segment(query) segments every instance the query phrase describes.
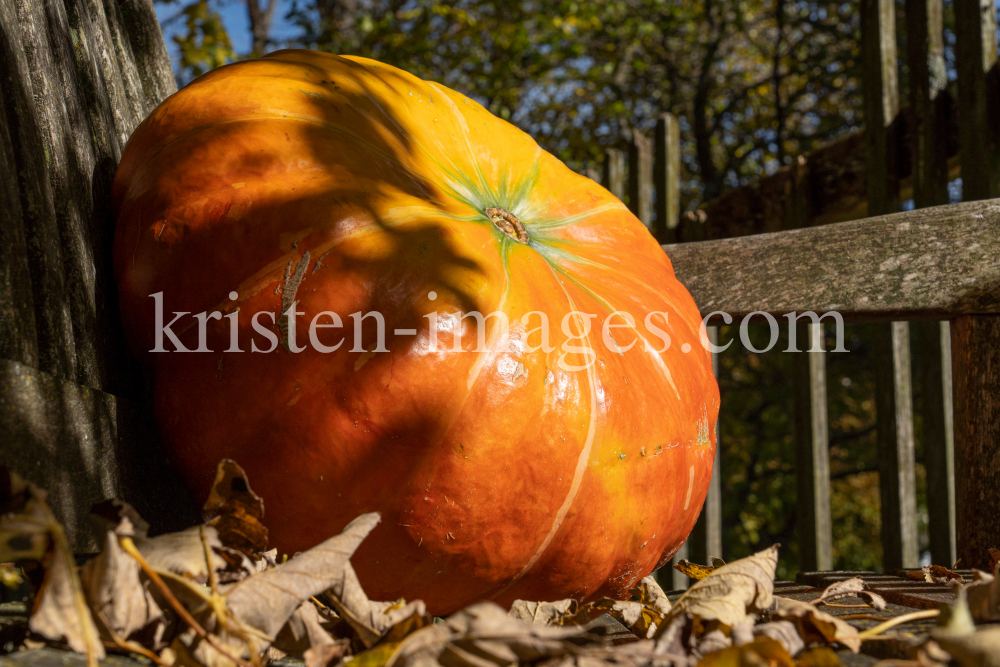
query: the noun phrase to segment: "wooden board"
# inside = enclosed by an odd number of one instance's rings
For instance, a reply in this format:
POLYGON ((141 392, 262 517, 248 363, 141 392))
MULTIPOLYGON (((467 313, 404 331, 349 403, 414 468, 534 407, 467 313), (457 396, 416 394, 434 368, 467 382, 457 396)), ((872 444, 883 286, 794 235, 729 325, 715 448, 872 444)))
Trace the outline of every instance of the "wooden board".
MULTIPOLYGON (((737 322, 750 312, 761 311, 780 317, 791 311, 839 312, 847 319, 943 319, 966 313, 1000 313, 1000 199, 929 208, 825 226, 744 237, 663 246, 679 279, 691 293, 704 316, 716 311, 728 312, 737 322)), ((723 319, 717 314, 711 321, 718 324, 723 319)))

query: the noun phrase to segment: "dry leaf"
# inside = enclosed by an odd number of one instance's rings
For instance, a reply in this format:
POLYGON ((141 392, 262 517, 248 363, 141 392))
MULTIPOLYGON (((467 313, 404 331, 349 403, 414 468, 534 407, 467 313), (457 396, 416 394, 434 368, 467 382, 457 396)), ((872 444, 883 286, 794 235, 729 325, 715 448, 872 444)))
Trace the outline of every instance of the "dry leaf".
POLYGON ((718 629, 706 633, 699 639, 693 649, 694 654, 698 657, 704 656, 731 647, 733 642, 725 633, 718 629))
POLYGON ((873 608, 880 611, 886 609, 887 604, 884 598, 878 594, 870 591, 862 591, 857 594, 859 598, 860 598, 873 608))
POLYGON ((702 565, 693 563, 685 559, 682 559, 673 565, 673 568, 692 579, 700 581, 719 568, 709 565, 702 565))
POLYGON ((252 558, 265 551, 268 543, 268 531, 263 523, 264 511, 264 501, 251 490, 246 474, 237 463, 229 459, 224 459, 218 464, 216 477, 203 510, 203 517, 206 524, 215 527, 223 545, 241 552, 252 558))
POLYGON ((325 667, 339 662, 347 653, 351 641, 344 639, 340 639, 331 644, 322 644, 306 651, 303 657, 306 667, 325 667))
POLYGON ((81 571, 81 578, 85 594, 92 610, 114 636, 121 639, 128 639, 130 635, 155 621, 163 619, 163 613, 140 576, 141 569, 138 562, 120 547, 119 536, 133 537, 135 531, 129 518, 123 518, 115 530, 106 532, 104 548, 98 556, 87 563, 81 571))
POLYGON ((953 581, 960 583, 964 583, 964 578, 960 575, 952 571, 945 567, 936 565, 930 565, 922 568, 924 575, 924 580, 930 583, 934 583, 938 584, 947 583, 953 581))
POLYGON ((973 570, 973 582, 964 587, 968 597, 968 603, 972 616, 977 623, 1000 621, 1000 580, 993 575, 977 570, 973 570))
POLYGON ((823 592, 820 597, 813 602, 814 606, 819 606, 837 599, 845 597, 853 597, 864 589, 864 583, 860 576, 836 582, 827 587, 823 592))
POLYGON ((1000 550, 990 547, 989 552, 991 559, 989 565, 989 572, 998 577, 998 567, 1000 567, 1000 550))
POLYGON ((336 640, 322 627, 317 609, 312 603, 307 601, 299 606, 278 633, 272 646, 285 654, 301 658, 310 649, 326 645, 337 644, 336 640))
POLYGON ((990 627, 980 629, 976 632, 962 635, 954 635, 932 631, 931 634, 935 641, 962 667, 1000 667, 1000 627, 990 627))
POLYGON ((639 638, 652 638, 658 626, 662 625, 665 616, 653 608, 646 606, 639 602, 614 600, 609 598, 604 598, 589 605, 594 609, 604 610, 621 623, 639 638))
POLYGON ((589 609, 582 610, 576 599, 568 599, 550 602, 540 602, 517 600, 513 602, 508 613, 510 617, 527 623, 547 625, 581 625, 587 623, 590 619, 589 609))
POLYGON ((834 651, 827 647, 813 647, 802 652, 795 660, 797 667, 840 667, 842 663, 840 659, 834 651))
MULTIPOLYGON (((0 520, 0 561, 41 558, 45 568, 44 580, 36 596, 35 607, 29 620, 29 629, 53 641, 65 640, 72 650, 87 655, 88 665, 96 665, 98 660, 105 657, 105 652, 85 598, 82 586, 77 573, 75 559, 69 547, 63 528, 56 520, 45 502, 45 493, 29 484, 22 487, 27 499, 20 514, 8 514, 0 520)), ((16 480, 11 479, 8 484, 13 487, 16 480)))
POLYGON ((766 623, 758 624, 753 627, 753 634, 756 636, 765 636, 780 642, 790 655, 794 656, 804 649, 805 644, 800 635, 795 624, 789 621, 774 621, 766 623))
POLYGON ((764 637, 759 637, 754 642, 740 646, 727 648, 705 656, 697 662, 697 667, 760 667, 764 665, 772 667, 795 667, 795 662, 782 645, 777 641, 764 637))
POLYGON ((226 597, 227 606, 233 615, 243 623, 268 637, 274 637, 303 601, 322 592, 343 576, 343 572, 355 550, 380 520, 379 513, 368 513, 360 516, 346 526, 342 532, 279 566, 250 577, 235 585, 226 597))
MULTIPOLYGON (((496 667, 498 658, 502 661, 512 658, 519 663, 535 662, 548 658, 556 658, 578 652, 576 645, 566 640, 583 635, 583 628, 572 626, 563 627, 524 623, 508 616, 506 612, 494 603, 482 602, 471 606, 445 619, 443 623, 436 623, 414 632, 399 644, 385 666, 414 667, 439 664, 449 667, 496 667)), ((361 654, 351 661, 351 665, 366 654, 361 654)), ((369 659, 361 665, 372 667, 369 659)))
POLYGON ((214 572, 227 569, 228 563, 217 552, 223 546, 214 527, 207 526, 194 526, 188 529, 151 538, 137 531, 133 541, 151 567, 159 571, 165 571, 180 575, 202 584, 208 583, 210 566, 214 572), (202 538, 203 533, 209 547, 208 556, 211 560, 211 565, 206 558, 205 543, 202 538))
POLYGON ((777 563, 778 544, 749 557, 741 559, 715 570, 704 579, 696 583, 676 601, 667 619, 686 613, 706 621, 714 620, 732 627, 755 617, 758 612, 770 607, 773 600, 773 587, 775 570, 777 563))
POLYGON ((668 598, 656 580, 651 576, 647 576, 641 580, 637 586, 629 591, 643 605, 651 608, 657 612, 662 616, 666 616, 670 612, 671 604, 668 598))
POLYGON ((773 620, 786 620, 795 623, 803 639, 807 645, 813 641, 825 643, 839 642, 856 653, 860 652, 861 643, 857 629, 845 622, 821 611, 809 603, 781 597, 775 597, 776 607, 771 616, 773 620))

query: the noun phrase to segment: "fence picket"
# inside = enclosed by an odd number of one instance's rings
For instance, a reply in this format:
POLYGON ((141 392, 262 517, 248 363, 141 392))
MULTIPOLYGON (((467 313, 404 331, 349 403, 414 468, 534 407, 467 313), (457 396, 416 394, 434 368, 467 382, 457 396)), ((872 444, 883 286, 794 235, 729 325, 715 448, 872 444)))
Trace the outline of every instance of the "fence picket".
MULTIPOLYGON (((957 555, 966 567, 986 568, 989 559, 988 548, 995 547, 1000 530, 1000 515, 994 510, 1000 503, 1000 317, 968 315, 955 318, 951 329, 954 394, 956 533, 957 555)), ((998 109, 1000 68, 997 63, 996 19, 992 0, 954 0, 959 107, 962 114, 959 131, 964 200, 971 201, 995 196, 1000 185, 994 120, 998 109)))
MULTIPOLYGON (((950 102, 947 86, 942 19, 942 0, 906 0, 907 44, 909 72, 910 127, 913 195, 916 208, 948 204, 947 124, 950 102)), ((948 322, 921 321, 910 324, 915 340, 914 348, 921 361, 918 381, 922 398, 922 440, 927 479, 927 498, 929 521, 929 543, 932 562, 950 566, 955 559, 954 518, 954 442, 951 427, 952 398, 951 391, 950 326, 948 322)))
MULTIPOLYGON (((914 454, 908 324, 904 322, 874 324, 877 419, 883 550, 883 564, 887 570, 917 566, 914 454)), ((895 3, 891 0, 863 0, 861 6, 861 24, 863 60, 863 90, 866 127, 868 215, 878 215, 899 211, 899 101, 895 31, 895 3)))
POLYGON ((635 131, 629 145, 628 158, 629 162, 628 175, 628 182, 629 208, 648 229, 652 227, 652 190, 653 186, 652 149, 650 140, 640 132, 635 131))
POLYGON ((625 197, 625 157, 622 150, 610 148, 605 150, 605 159, 602 166, 601 184, 620 200, 624 201, 625 197))
POLYGON ((675 231, 679 225, 680 202, 680 128, 676 119, 671 113, 663 113, 657 121, 654 137, 654 173, 653 177, 656 196, 654 236, 662 244, 675 242, 675 231))

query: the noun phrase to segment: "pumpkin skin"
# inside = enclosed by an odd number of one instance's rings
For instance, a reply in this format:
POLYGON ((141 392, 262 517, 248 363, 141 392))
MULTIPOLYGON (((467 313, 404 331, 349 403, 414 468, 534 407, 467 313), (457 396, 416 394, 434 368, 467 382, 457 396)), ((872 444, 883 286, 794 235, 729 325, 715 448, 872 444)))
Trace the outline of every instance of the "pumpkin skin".
MULTIPOLYGON (((364 511, 380 511, 382 520, 351 561, 371 599, 424 599, 430 612, 443 615, 478 600, 619 597, 678 550, 695 523, 711 477, 719 397, 698 310, 650 233, 612 194, 539 148, 532 138, 456 92, 375 61, 303 51, 281 51, 206 74, 163 102, 130 137, 112 188, 117 220, 114 254, 123 321, 131 347, 148 363, 153 378, 156 418, 172 459, 200 499, 206 497, 220 458, 238 460, 265 504, 272 545, 290 555, 327 539, 364 511), (206 352, 154 352, 154 298, 161 291, 166 324, 175 312, 237 314, 206 322, 206 352), (268 339, 251 327, 254 312, 283 313, 293 301, 298 313, 295 339, 262 315, 259 322, 284 344, 268 354, 268 339), (383 314, 387 352, 374 352, 376 322, 363 319, 362 352, 354 350, 352 312, 383 314), (324 354, 309 343, 308 324, 324 310, 339 314, 344 327, 317 330, 317 341, 340 349, 324 354), (627 352, 605 346, 601 324, 614 309, 634 315, 636 326, 610 329, 612 345, 636 342, 627 352), (494 206, 508 211, 522 223, 528 243, 507 236, 484 212, 494 206), (560 325, 571 310, 595 314, 588 336, 572 339, 560 325), (481 328, 485 345, 477 352, 480 324, 457 316, 472 311, 507 314, 509 331, 490 317, 481 328), (667 350, 642 322, 652 310, 668 314, 653 320, 672 340, 667 350), (552 351, 541 350, 540 318, 531 311, 548 315, 552 351), (234 318, 242 353, 227 352, 234 318), (462 331, 461 351, 451 351, 455 331, 462 331), (586 344, 595 356, 569 349, 586 344)), ((198 322, 186 314, 171 328, 187 348, 199 347, 198 322)), ((581 316, 568 316, 570 334, 580 332, 581 316)))

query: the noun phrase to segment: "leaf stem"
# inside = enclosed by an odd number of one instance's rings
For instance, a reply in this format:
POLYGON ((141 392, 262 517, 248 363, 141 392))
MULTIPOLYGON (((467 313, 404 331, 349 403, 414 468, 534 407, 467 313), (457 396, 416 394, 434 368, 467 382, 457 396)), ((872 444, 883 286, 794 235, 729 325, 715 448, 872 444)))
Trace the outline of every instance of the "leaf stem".
POLYGON ((181 604, 166 585, 156 571, 150 566, 129 537, 120 537, 120 543, 122 548, 139 562, 140 566, 162 593, 167 601, 177 614, 205 641, 222 655, 231 660, 242 667, 252 667, 251 663, 233 656, 217 644, 208 633, 181 604))
POLYGON ((859 636, 862 640, 876 636, 895 626, 913 621, 936 618, 941 614, 939 609, 912 612, 895 617, 860 633, 859 636))

